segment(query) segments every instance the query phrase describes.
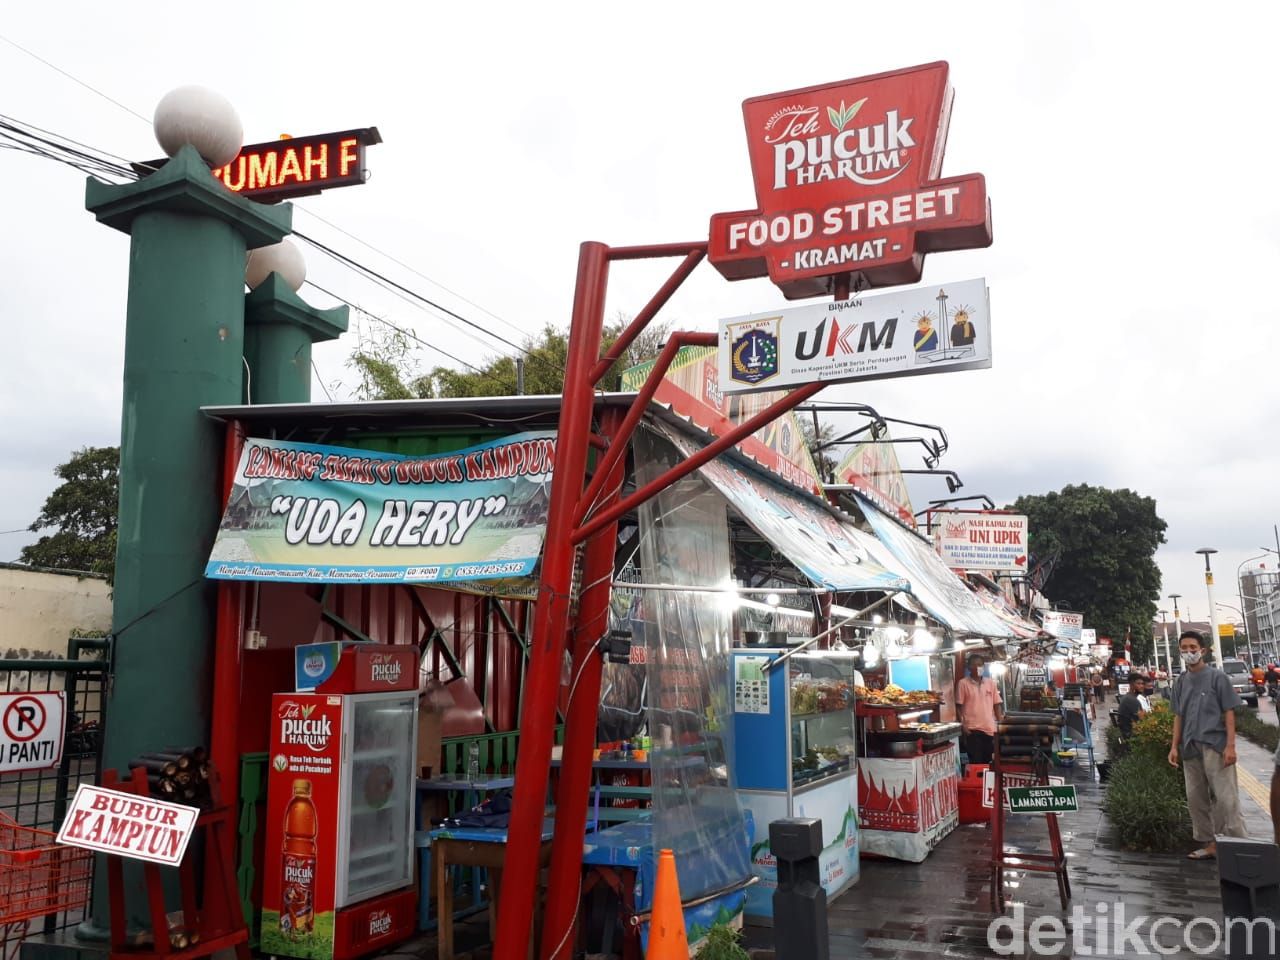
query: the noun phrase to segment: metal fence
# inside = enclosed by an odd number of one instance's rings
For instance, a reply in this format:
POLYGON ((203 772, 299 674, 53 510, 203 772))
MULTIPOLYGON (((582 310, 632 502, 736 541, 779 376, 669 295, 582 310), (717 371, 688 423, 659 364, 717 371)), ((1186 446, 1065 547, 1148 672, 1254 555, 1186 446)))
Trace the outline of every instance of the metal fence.
MULTIPOLYGON (((110 642, 106 639, 75 638, 69 641, 66 660, 0 660, 0 694, 64 691, 66 704, 63 757, 57 769, 0 773, 0 813, 23 826, 56 833, 80 783, 96 784, 100 778, 103 735, 110 669, 110 642)), ((76 925, 84 918, 84 909, 58 913, 31 924, 31 933, 54 931, 76 925)))

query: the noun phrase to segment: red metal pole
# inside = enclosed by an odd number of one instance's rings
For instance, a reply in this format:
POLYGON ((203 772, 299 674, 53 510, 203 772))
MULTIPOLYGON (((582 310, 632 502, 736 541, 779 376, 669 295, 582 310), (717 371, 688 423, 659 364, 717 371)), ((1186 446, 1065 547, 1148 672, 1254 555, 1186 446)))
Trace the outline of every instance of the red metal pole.
POLYGON ((584 516, 595 504, 595 500, 605 485, 606 478, 611 475, 613 466, 624 457, 631 438, 671 364, 682 347, 691 345, 716 346, 719 340, 716 333, 676 332, 664 347, 616 434, 611 438, 610 447, 587 487, 573 515, 574 526, 580 524, 584 516))
POLYGON ((701 261, 706 253, 705 244, 702 249, 690 251, 671 276, 637 315, 592 370, 592 383, 597 383, 618 360, 701 261))
POLYGON ((706 239, 690 242, 647 245, 643 245, 609 248, 609 261, 613 261, 663 258, 684 255, 697 251, 705 252, 709 246, 706 239))
POLYGON ((801 387, 775 402, 765 409, 638 490, 621 502, 602 510, 572 533, 572 543, 579 543, 647 501, 669 486, 729 449, 765 425, 816 394, 826 385, 821 382, 813 382, 801 387))
MULTIPOLYGON (((542 956, 546 960, 567 960, 574 955, 574 929, 580 893, 583 846, 589 799, 593 752, 596 740, 603 658, 597 649, 598 640, 607 633, 610 596, 617 545, 617 523, 604 527, 586 544, 583 565, 583 586, 574 634, 573 682, 566 714, 566 732, 556 804, 556 824, 544 918, 542 956)), ((615 458, 605 484, 603 501, 607 506, 617 501, 625 476, 625 458, 615 458)), ((622 415, 619 410, 606 411, 603 432, 616 444, 626 444, 617 438, 622 415)))
MULTIPOLYGON (((213 690, 211 708, 210 759, 220 776, 224 801, 235 805, 239 800, 239 707, 241 683, 243 584, 218 581, 215 615, 213 690)), ((222 493, 224 503, 233 486, 244 442, 243 427, 238 421, 229 421, 225 431, 222 493)), ((225 862, 235 864, 234 833, 225 829, 221 834, 225 862)))
POLYGON ((598 359, 610 252, 603 243, 586 242, 581 247, 560 420, 540 584, 520 728, 521 732, 494 957, 498 960, 524 960, 529 945, 539 870, 539 857, 557 698, 570 609, 575 550, 571 537, 573 512, 582 494, 593 409, 593 386, 589 375, 598 359))

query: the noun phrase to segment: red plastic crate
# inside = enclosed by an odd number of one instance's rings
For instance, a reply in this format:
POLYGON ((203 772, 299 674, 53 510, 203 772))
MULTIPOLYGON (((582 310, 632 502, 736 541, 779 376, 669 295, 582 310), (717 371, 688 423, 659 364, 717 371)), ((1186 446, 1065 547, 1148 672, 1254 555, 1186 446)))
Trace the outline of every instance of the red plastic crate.
POLYGON ((986 765, 972 764, 967 768, 965 777, 961 779, 958 789, 958 804, 959 822, 965 824, 987 822, 990 818, 991 810, 983 807, 983 777, 988 768, 986 765))

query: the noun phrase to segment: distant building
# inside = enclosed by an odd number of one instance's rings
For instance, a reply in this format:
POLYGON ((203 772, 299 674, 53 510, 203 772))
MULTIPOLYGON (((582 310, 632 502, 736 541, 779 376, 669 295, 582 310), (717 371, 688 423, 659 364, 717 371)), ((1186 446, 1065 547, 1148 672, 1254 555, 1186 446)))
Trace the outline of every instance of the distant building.
POLYGON ((1275 656, 1277 618, 1271 614, 1273 601, 1280 602, 1280 571, 1267 569, 1264 563, 1257 567, 1242 571, 1239 582, 1239 596, 1242 603, 1247 633, 1262 649, 1269 656, 1275 656))
POLYGON ((0 656, 5 656, 11 651, 27 651, 27 656, 60 658, 66 656, 68 639, 73 630, 92 631, 109 631, 111 623, 112 607, 110 586, 101 575, 77 571, 54 570, 11 563, 0 563, 0 656))

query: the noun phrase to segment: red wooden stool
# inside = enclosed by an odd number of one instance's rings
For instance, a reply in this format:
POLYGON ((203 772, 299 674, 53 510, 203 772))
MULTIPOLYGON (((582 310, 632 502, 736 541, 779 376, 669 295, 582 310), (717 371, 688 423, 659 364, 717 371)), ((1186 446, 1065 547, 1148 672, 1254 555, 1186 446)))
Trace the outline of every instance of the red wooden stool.
MULTIPOLYGON (((221 803, 220 784, 216 771, 211 771, 209 784, 212 801, 211 809, 200 814, 196 822, 197 836, 203 838, 205 863, 203 883, 197 884, 191 846, 178 869, 185 931, 195 942, 180 949, 171 943, 160 865, 142 863, 154 943, 139 947, 127 943, 123 857, 107 855, 111 937, 110 960, 146 960, 150 958, 177 956, 184 958, 205 957, 226 949, 234 949, 239 960, 250 960, 249 935, 238 893, 234 867, 225 856, 233 825, 231 808, 221 803), (203 902, 197 903, 197 891, 203 891, 203 902)), ((146 768, 136 768, 130 778, 122 779, 114 769, 103 772, 102 787, 150 798, 146 768)))

